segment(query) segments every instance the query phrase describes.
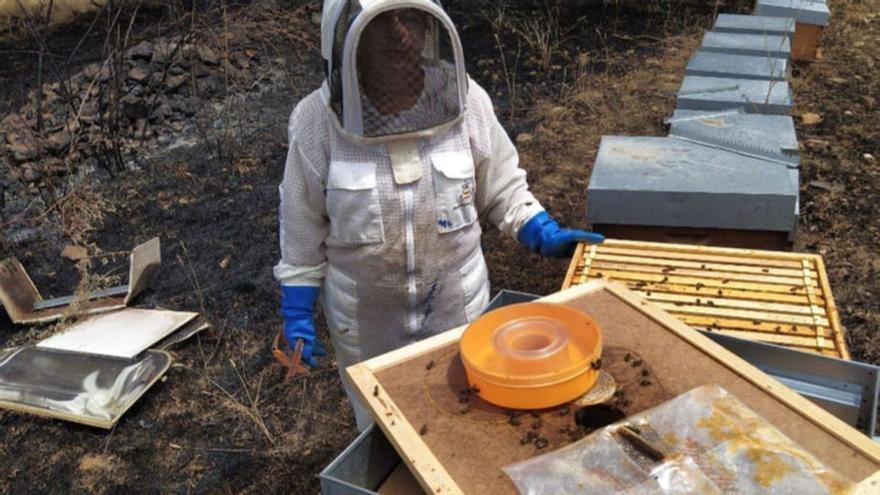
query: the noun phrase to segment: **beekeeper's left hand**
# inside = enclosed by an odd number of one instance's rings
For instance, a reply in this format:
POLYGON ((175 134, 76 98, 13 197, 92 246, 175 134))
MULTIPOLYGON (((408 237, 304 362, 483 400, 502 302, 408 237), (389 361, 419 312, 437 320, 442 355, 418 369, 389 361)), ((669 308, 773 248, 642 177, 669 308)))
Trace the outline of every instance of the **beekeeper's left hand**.
POLYGON ((532 251, 548 257, 567 257, 572 255, 578 242, 597 244, 604 242, 604 236, 597 233, 572 229, 563 229, 546 211, 542 211, 531 218, 520 230, 516 239, 532 251))

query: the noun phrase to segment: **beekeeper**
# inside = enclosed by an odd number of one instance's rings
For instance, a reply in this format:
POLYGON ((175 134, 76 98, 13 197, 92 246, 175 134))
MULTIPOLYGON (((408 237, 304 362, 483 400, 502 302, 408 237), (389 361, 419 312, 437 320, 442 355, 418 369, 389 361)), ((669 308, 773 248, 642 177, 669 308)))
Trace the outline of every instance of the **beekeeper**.
POLYGON ((488 274, 480 243, 482 218, 544 256, 570 256, 577 241, 602 242, 601 235, 560 228, 529 191, 525 171, 519 168, 517 152, 494 113, 488 94, 466 75, 461 43, 451 20, 435 0, 326 0, 323 7, 321 47, 326 74, 322 87, 299 102, 288 121, 289 147, 280 196, 280 232, 281 260, 273 271, 281 285, 284 332, 290 346, 303 339, 303 361, 314 368, 325 351, 317 341, 313 312, 319 293, 346 391, 354 404, 359 429, 369 426, 369 414, 360 407, 343 370, 348 366, 476 319, 489 302, 488 274))

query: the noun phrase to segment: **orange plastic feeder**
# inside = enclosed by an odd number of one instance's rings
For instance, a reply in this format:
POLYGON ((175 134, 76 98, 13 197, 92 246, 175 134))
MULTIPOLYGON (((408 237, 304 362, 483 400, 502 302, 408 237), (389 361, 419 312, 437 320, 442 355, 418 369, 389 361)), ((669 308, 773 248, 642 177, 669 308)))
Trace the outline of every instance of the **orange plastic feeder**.
POLYGON ((576 399, 589 390, 597 380, 598 372, 592 365, 601 357, 602 342, 600 329, 593 319, 581 311, 567 306, 544 303, 525 303, 507 306, 490 312, 470 324, 463 334, 460 343, 461 356, 470 385, 478 388, 480 397, 498 406, 514 409, 539 409, 553 407, 576 399))

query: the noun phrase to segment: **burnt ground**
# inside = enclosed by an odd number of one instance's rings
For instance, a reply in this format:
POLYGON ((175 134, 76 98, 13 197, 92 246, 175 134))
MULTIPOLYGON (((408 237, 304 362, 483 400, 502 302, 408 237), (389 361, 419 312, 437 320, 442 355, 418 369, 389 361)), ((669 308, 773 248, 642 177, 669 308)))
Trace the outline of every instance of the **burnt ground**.
MULTIPOLYGON (((214 327, 171 351, 176 362, 165 377, 109 432, 0 410, 0 493, 77 492, 316 493, 317 475, 357 434, 331 356, 308 376, 286 382, 268 347, 279 326, 277 289, 270 270, 277 260, 277 195, 286 149, 285 123, 295 102, 319 85, 318 27, 309 20, 318 5, 281 1, 281 11, 301 17, 273 30, 247 16, 227 17, 206 8, 198 17, 202 31, 251 46, 257 70, 246 79, 211 97, 194 92, 197 113, 176 130, 172 146, 144 143, 126 148, 121 170, 101 165, 99 152, 30 182, 20 174, 21 165, 0 157, 0 183, 6 191, 0 204, 0 257, 17 256, 45 297, 69 294, 84 277, 91 285, 114 282, 127 249, 157 234, 162 240, 163 269, 135 306, 201 311, 214 327), (77 264, 60 256, 69 243, 87 246, 92 257, 77 264)), ((588 2, 574 9, 507 7, 498 3, 446 2, 461 31, 471 75, 493 95, 500 118, 517 144, 535 194, 563 224, 584 226, 585 190, 601 134, 663 135, 686 62, 713 18, 714 6, 700 1, 659 2, 588 2)), ((880 84, 876 74, 880 2, 831 1, 834 18, 823 39, 824 61, 794 67, 795 114, 816 113, 822 122, 808 125, 797 118, 803 152, 801 232, 795 249, 823 253, 854 359, 880 364, 879 235, 875 212, 880 196, 876 118, 880 84)), ((568 261, 539 259, 489 227, 483 239, 493 287, 547 294, 559 289, 568 261)), ((0 107, 6 116, 22 109, 35 80, 36 39, 26 33, 0 44, 0 107)), ((70 48, 89 31, 90 19, 55 29, 46 39, 47 52, 74 72, 102 58, 100 25, 79 51, 70 48)), ((132 23, 132 44, 194 25, 195 10, 175 18, 146 8, 132 23)), ((58 329, 52 326, 15 327, 0 314, 0 347, 30 343, 58 329)), ((744 11, 749 2, 721 3, 720 11, 744 11)), ((265 2, 240 9, 267 9, 265 2)))

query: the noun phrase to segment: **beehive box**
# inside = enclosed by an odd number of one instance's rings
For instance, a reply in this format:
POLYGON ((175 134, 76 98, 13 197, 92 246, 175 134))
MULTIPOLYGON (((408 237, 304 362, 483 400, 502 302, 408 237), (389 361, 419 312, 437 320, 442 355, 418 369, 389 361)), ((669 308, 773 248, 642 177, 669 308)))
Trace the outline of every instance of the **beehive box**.
POLYGON ((776 16, 747 15, 739 14, 719 14, 713 27, 713 32, 755 34, 760 34, 776 36, 785 36, 790 38, 794 36, 796 28, 794 19, 776 16))
POLYGON ((600 233, 609 226, 644 226, 774 232, 790 237, 794 234, 797 224, 798 187, 788 168, 784 165, 675 138, 649 137, 603 136, 587 190, 588 220, 600 233))
POLYGON ((791 91, 788 83, 780 81, 765 81, 742 79, 695 76, 686 76, 677 95, 676 109, 714 111, 736 109, 741 109, 747 113, 782 115, 790 115, 793 104, 791 91))
MULTIPOLYGON (((661 309, 618 283, 593 280, 543 298, 539 302, 565 305, 588 313, 603 330, 603 368, 611 374, 636 370, 637 376, 652 376, 646 383, 618 378, 628 399, 623 406, 625 415, 632 416, 653 407, 656 400, 666 400, 708 383, 723 387, 813 456, 849 481, 860 484, 854 494, 875 494, 880 486, 880 446, 871 439, 661 309), (665 392, 660 398, 632 388, 658 386, 665 392), (637 357, 637 363, 615 368, 616 359, 626 363, 625 352, 637 357)), ((546 451, 569 445, 573 439, 561 425, 573 422, 574 407, 532 411, 529 420, 512 423, 510 414, 472 395, 462 410, 461 391, 468 385, 458 349, 466 324, 345 369, 373 418, 427 494, 470 494, 519 493, 501 468, 542 453, 535 443, 522 443, 529 430, 546 436, 546 451)))
POLYGON ((795 20, 795 33, 792 43, 792 59, 797 60, 816 60, 819 56, 819 42, 825 26, 829 23, 830 13, 828 6, 824 1, 792 0, 758 0, 755 9, 756 14, 764 16, 776 16, 795 20))
POLYGON ((563 289, 582 284, 592 279, 605 279, 623 282, 631 289, 693 328, 846 359, 850 358, 822 258, 818 255, 670 244, 609 240, 598 246, 579 245, 563 284, 563 289))
POLYGON ((781 58, 788 60, 791 55, 791 48, 789 36, 777 35, 721 32, 710 31, 705 34, 699 51, 704 52, 754 56, 761 56, 781 58))
POLYGON ((732 78, 752 80, 783 81, 787 80, 789 76, 788 59, 766 56, 738 55, 734 54, 699 51, 693 55, 685 69, 685 75, 724 78, 732 78))

